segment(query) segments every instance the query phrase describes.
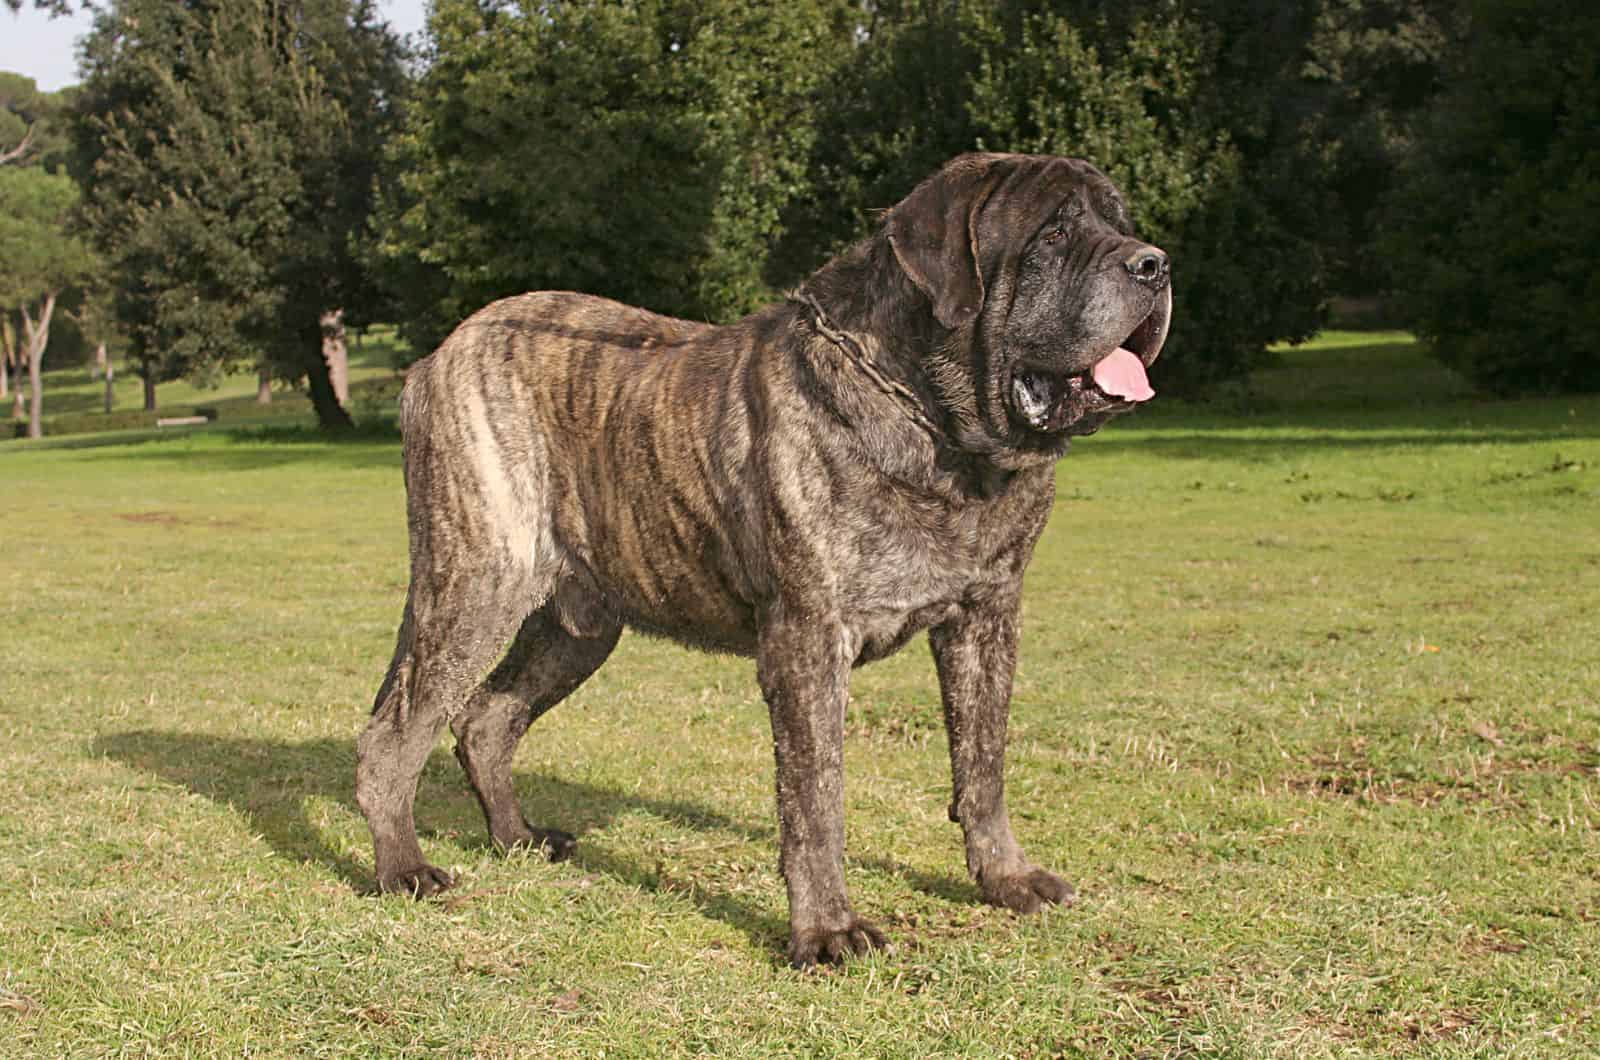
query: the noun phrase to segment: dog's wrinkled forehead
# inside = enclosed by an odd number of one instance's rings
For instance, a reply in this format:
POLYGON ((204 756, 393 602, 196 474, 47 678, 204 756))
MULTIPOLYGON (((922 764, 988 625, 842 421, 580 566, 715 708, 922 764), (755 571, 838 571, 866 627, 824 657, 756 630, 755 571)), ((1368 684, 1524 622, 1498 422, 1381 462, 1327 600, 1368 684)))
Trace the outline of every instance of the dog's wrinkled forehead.
POLYGON ((886 215, 884 230, 893 252, 910 281, 931 299, 934 316, 945 327, 954 328, 970 322, 984 305, 987 277, 998 276, 1006 262, 1018 258, 1052 217, 1093 216, 1127 234, 1127 217, 1119 194, 1103 174, 1083 160, 1038 156, 969 153, 954 160, 919 185, 886 215))
POLYGON ((993 162, 995 184, 977 220, 974 233, 981 257, 997 264, 1002 257, 1022 251, 1030 237, 1051 222, 1071 222, 1091 214, 1125 235, 1132 231, 1125 200, 1109 178, 1085 160, 1020 156, 1001 156, 993 162))

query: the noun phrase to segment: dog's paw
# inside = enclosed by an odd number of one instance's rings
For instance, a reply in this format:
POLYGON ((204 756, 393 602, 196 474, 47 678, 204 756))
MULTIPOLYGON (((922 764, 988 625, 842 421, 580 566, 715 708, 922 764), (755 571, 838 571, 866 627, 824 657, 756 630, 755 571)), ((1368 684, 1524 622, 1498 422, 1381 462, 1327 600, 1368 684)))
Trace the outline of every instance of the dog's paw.
POLYGON ((380 893, 405 894, 419 900, 429 898, 451 887, 455 883, 449 872, 430 865, 422 864, 411 868, 380 876, 378 883, 380 893))
POLYGON ((1029 866, 1020 872, 984 879, 980 885, 985 899, 992 904, 1021 913, 1035 913, 1045 904, 1070 905, 1075 899, 1074 889, 1062 878, 1041 868, 1029 866))
POLYGON ((805 969, 820 963, 837 963, 850 956, 863 956, 874 950, 886 951, 892 948, 886 937, 872 924, 852 915, 848 924, 840 928, 819 928, 793 929, 789 953, 791 965, 798 969, 805 969))

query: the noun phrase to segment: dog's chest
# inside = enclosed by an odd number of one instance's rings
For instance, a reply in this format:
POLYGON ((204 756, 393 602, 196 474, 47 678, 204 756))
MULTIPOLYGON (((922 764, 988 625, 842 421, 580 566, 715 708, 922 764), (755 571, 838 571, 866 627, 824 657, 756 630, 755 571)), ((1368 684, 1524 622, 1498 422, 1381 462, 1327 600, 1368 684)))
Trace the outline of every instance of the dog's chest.
POLYGON ((841 618, 860 644, 857 662, 865 662, 891 654, 917 633, 948 618, 974 583, 984 579, 988 562, 979 512, 906 502, 892 496, 883 495, 834 527, 833 576, 841 618))

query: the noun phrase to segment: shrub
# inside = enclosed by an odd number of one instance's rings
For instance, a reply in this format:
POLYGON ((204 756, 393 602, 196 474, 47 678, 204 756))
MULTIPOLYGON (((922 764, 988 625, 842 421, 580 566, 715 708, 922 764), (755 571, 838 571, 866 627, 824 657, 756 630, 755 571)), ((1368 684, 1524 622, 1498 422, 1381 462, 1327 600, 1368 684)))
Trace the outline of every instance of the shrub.
POLYGON ((1442 93, 1419 129, 1418 147, 1402 171, 1402 183, 1392 200, 1385 250, 1393 261, 1397 303, 1440 360, 1498 393, 1600 390, 1600 126, 1600 107, 1600 11, 1542 0, 1480 0, 1469 8, 1463 39, 1452 49, 1442 93))

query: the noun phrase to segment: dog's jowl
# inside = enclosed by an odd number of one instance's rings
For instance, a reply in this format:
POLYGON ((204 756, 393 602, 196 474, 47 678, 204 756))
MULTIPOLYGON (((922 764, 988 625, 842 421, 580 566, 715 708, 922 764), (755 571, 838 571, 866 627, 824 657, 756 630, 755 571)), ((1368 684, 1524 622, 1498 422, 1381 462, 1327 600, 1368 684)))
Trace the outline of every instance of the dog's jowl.
POLYGON ((963 829, 967 867, 987 900, 1022 912, 1071 899, 1069 884, 1027 858, 1008 823, 1002 772, 1023 573, 1053 503, 1054 464, 1074 436, 1088 434, 1152 394, 1145 371, 1165 342, 1172 304, 1167 255, 1133 235, 1123 199, 1107 178, 1082 160, 970 154, 953 160, 887 213, 876 233, 815 272, 791 298, 726 327, 702 326, 580 294, 543 292, 506 299, 477 312, 409 373, 401 403, 412 575, 395 653, 358 748, 357 798, 373 832, 379 888, 427 896, 449 885, 449 875, 423 860, 412 816, 418 776, 445 723, 498 846, 543 846, 556 859, 572 852, 572 835, 524 820, 512 786, 512 753, 527 728, 603 664, 625 626, 702 648, 752 656, 774 730, 782 870, 790 899, 790 960, 801 966, 883 946, 884 936, 851 908, 844 881, 843 725, 850 671, 928 631, 944 705, 954 779, 950 815, 963 829))

